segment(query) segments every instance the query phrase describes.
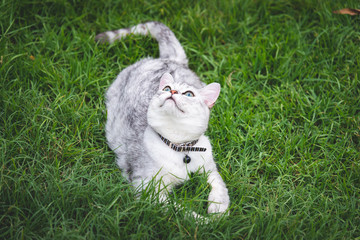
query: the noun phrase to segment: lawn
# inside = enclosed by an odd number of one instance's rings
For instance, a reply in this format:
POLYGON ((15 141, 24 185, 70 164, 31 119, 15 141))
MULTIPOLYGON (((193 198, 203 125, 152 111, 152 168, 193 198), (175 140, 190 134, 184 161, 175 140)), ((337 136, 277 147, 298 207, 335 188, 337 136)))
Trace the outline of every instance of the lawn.
MULTIPOLYGON (((360 239, 360 17, 356 16, 333 14, 333 10, 349 7, 360 8, 358 0, 341 1, 299 0, 290 1, 244 0, 215 1, 203 0, 126 1, 4 0, 0 2, 0 175, 0 239, 360 239), (106 116, 104 93, 119 72, 127 66, 146 56, 158 56, 158 45, 152 38, 133 36, 111 45, 99 45, 94 40, 95 35, 103 31, 125 27, 149 20, 161 21, 171 28, 182 44, 188 56, 190 67, 206 82, 220 82, 222 89, 218 102, 213 109, 207 134, 210 138, 219 170, 228 187, 231 201, 230 215, 204 224, 187 217, 184 212, 154 203, 144 197, 137 199, 132 189, 122 176, 114 161, 114 155, 107 146, 104 131, 106 116)), ((189 182, 177 188, 171 196, 172 200, 206 216, 208 187, 205 174, 194 174, 189 182)))

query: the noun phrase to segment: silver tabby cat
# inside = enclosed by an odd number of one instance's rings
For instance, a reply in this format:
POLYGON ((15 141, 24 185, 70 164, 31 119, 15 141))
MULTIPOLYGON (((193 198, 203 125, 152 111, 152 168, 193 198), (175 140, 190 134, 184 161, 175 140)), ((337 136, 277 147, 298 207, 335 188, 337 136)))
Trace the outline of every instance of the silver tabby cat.
POLYGON ((210 111, 219 95, 221 86, 217 83, 204 84, 195 73, 188 68, 188 62, 185 52, 172 31, 162 23, 156 22, 147 22, 132 27, 113 31, 107 31, 96 36, 96 40, 111 43, 130 34, 150 35, 158 41, 159 45, 160 55, 159 59, 147 58, 139 61, 121 71, 106 93, 107 120, 106 125, 106 135, 109 146, 116 154, 116 161, 124 176, 140 191, 146 188, 150 181, 156 181, 159 185, 159 193, 161 201, 165 201, 172 187, 188 179, 189 173, 197 171, 204 171, 208 173, 208 182, 211 186, 208 213, 225 213, 229 205, 228 190, 217 170, 216 164, 213 159, 210 141, 204 134, 208 126, 210 111))

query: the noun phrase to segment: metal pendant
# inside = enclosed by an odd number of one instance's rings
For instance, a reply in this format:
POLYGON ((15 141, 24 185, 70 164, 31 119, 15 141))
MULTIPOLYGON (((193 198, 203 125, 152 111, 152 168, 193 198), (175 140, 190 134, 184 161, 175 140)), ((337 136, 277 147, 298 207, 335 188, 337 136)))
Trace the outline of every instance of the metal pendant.
POLYGON ((190 163, 191 159, 188 155, 184 155, 186 156, 183 158, 183 162, 187 164, 190 163))

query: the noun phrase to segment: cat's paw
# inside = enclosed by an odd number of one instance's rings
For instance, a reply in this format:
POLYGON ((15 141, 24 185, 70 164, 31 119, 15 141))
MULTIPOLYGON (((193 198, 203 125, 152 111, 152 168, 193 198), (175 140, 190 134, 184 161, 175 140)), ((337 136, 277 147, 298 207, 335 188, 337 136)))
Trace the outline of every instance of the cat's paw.
POLYGON ((230 202, 228 194, 216 194, 215 192, 211 192, 209 196, 209 200, 208 213, 225 213, 227 210, 229 206, 230 202))
POLYGON ((211 202, 208 207, 208 213, 224 213, 226 212, 228 208, 228 204, 224 203, 221 203, 211 202))

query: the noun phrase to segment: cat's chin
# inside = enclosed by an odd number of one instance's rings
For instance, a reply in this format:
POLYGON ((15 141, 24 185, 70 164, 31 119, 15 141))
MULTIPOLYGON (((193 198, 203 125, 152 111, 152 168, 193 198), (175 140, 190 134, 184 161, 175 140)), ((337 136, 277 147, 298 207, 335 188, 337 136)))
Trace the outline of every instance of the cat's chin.
POLYGON ((151 128, 153 131, 174 143, 179 144, 186 142, 193 141, 198 139, 205 133, 196 133, 198 134, 191 133, 187 131, 181 131, 180 129, 176 129, 162 128, 151 127, 151 128))
POLYGON ((185 111, 180 107, 179 106, 174 98, 170 97, 166 99, 165 99, 163 103, 161 104, 160 108, 164 108, 170 110, 175 113, 177 112, 184 113, 185 111))
POLYGON ((172 100, 167 100, 163 107, 156 109, 149 109, 147 117, 149 126, 155 130, 159 134, 175 143, 181 143, 195 140, 199 138, 203 135, 207 128, 208 124, 208 118, 205 114, 201 116, 194 114, 190 114, 187 112, 182 112, 175 104, 172 100))
POLYGON ((202 135, 203 135, 207 128, 208 120, 205 116, 201 117, 188 116, 188 114, 182 112, 176 108, 174 103, 170 102, 166 104, 165 103, 164 108, 168 108, 165 113, 162 109, 157 109, 160 111, 149 111, 147 117, 148 121, 148 125, 158 133, 164 137, 170 140, 175 143, 181 143, 198 139, 202 135))

